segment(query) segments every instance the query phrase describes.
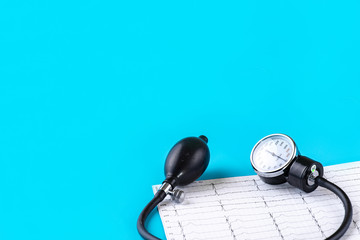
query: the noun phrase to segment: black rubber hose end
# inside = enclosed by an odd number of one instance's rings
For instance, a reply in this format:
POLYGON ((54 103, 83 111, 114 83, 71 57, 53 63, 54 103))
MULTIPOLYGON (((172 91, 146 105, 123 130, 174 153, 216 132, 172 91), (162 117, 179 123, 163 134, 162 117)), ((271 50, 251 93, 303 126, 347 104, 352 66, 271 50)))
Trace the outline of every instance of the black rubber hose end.
POLYGON ((154 197, 146 206, 140 214, 138 218, 137 225, 137 229, 139 233, 144 239, 149 240, 161 240, 161 239, 156 237, 148 232, 146 228, 145 227, 145 223, 146 219, 152 210, 166 197, 166 193, 163 191, 161 190, 157 192, 154 197))
POLYGON ((337 231, 325 240, 337 240, 341 238, 346 232, 350 225, 352 221, 353 211, 351 202, 349 198, 343 190, 336 185, 330 182, 322 177, 317 177, 315 180, 318 185, 327 189, 331 191, 338 196, 343 203, 345 212, 344 218, 342 223, 337 231))

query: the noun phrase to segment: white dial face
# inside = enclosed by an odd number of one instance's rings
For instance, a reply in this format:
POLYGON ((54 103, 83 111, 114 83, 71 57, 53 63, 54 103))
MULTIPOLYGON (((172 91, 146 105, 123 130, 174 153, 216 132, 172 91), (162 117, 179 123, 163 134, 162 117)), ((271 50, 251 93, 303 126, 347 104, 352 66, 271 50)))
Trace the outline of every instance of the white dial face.
POLYGON ((257 171, 262 172, 275 172, 281 169, 286 165, 294 158, 295 152, 295 145, 292 139, 286 135, 280 134, 274 134, 266 137, 260 140, 255 146, 252 151, 251 156, 251 161, 253 166, 257 171))

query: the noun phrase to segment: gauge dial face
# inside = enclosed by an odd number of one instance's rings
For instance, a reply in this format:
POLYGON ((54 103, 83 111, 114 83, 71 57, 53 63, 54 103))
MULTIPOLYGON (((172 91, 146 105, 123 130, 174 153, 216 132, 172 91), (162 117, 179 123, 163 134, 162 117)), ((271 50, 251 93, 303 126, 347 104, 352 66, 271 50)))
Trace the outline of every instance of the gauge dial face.
POLYGON ((289 164, 294 157, 296 152, 296 149, 294 141, 286 135, 282 134, 274 134, 265 137, 258 142, 254 147, 251 154, 251 162, 253 166, 258 172, 262 172, 266 173, 275 172, 281 170, 289 164))

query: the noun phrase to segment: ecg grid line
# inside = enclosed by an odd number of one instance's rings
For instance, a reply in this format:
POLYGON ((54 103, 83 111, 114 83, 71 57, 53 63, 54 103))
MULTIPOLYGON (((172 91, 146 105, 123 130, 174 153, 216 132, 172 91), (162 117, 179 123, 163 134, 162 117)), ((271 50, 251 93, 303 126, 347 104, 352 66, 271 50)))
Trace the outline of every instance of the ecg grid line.
MULTIPOLYGON (((236 177, 208 180, 197 181, 181 189, 185 191, 186 197, 182 205, 171 202, 169 196, 157 207, 163 223, 166 236, 168 240, 270 240, 289 240, 324 239, 337 230, 343 219, 344 213, 343 204, 335 194, 321 187, 310 193, 303 192, 287 184, 275 185, 264 184, 257 175, 251 176, 236 177)), ((325 178, 336 184, 346 192, 352 201, 353 209, 353 221, 342 240, 360 239, 360 162, 353 162, 325 167, 325 178)), ((160 185, 156 185, 152 187, 155 194, 160 185)))

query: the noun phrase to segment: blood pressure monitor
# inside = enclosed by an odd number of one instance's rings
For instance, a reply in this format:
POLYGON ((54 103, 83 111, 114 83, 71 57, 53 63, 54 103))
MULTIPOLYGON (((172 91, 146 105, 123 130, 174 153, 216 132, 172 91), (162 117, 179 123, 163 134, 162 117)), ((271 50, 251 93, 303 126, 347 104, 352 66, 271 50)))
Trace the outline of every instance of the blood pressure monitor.
MULTIPOLYGON (((323 177, 323 168, 322 164, 307 157, 301 155, 293 139, 286 135, 282 134, 273 134, 265 137, 258 141, 252 150, 250 156, 251 164, 261 180, 269 184, 277 184, 288 183, 306 192, 312 192, 319 186, 323 187, 331 191, 338 196, 343 203, 345 212, 343 221, 338 229, 330 236, 325 240, 338 240, 343 236, 351 224, 352 218, 352 208, 351 201, 343 190, 323 177)), ((166 178, 152 200, 146 206, 139 216, 137 224, 138 231, 143 238, 149 240, 160 240, 158 238, 149 233, 145 227, 145 223, 146 219, 152 210, 168 195, 176 202, 181 202, 184 196, 183 192, 175 187, 179 186, 183 186, 191 183, 201 176, 209 164, 210 153, 207 144, 208 140, 205 136, 201 135, 202 136, 185 138, 176 143, 167 156, 165 164, 165 172, 166 178)))
POLYGON ((323 177, 323 173, 324 173, 322 164, 307 157, 301 155, 293 139, 284 134, 271 134, 259 140, 252 149, 250 157, 251 163, 255 171, 263 182, 270 184, 281 184, 287 182, 291 185, 296 187, 308 193, 313 191, 319 186, 326 188, 336 194, 343 203, 345 212, 343 221, 339 228, 329 237, 325 240, 335 240, 339 239, 343 236, 350 225, 352 218, 352 208, 351 201, 343 190, 323 177))

